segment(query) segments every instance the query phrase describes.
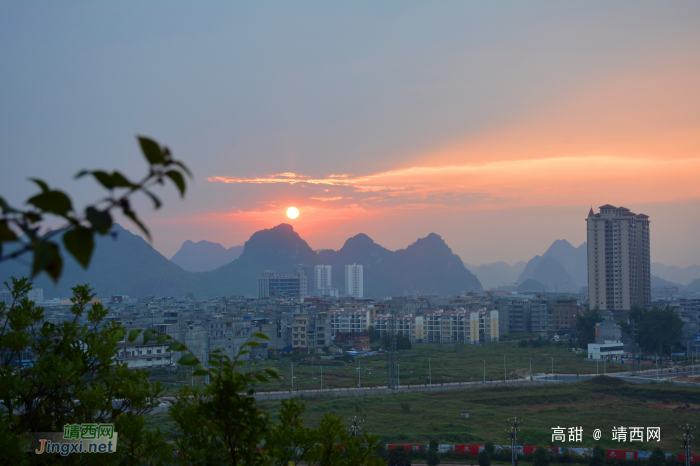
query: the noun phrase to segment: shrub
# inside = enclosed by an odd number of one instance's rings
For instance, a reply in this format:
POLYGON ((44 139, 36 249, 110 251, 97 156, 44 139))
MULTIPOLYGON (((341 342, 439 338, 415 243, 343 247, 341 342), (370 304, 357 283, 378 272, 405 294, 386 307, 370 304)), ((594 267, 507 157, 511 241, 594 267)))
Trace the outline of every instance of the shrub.
POLYGON ((535 452, 533 459, 533 466, 549 466, 551 459, 549 450, 548 450, 540 446, 535 452))
POLYGON ((491 466, 491 460, 489 455, 485 449, 479 453, 478 458, 478 462, 479 466, 491 466))

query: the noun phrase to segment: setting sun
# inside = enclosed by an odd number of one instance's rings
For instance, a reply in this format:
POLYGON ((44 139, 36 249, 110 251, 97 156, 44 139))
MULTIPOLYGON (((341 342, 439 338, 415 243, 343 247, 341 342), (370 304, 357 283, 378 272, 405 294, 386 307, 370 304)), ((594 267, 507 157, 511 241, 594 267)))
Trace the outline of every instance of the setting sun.
POLYGON ((286 214, 290 219, 294 219, 298 217, 299 213, 299 210, 295 207, 290 207, 289 209, 288 207, 286 214))

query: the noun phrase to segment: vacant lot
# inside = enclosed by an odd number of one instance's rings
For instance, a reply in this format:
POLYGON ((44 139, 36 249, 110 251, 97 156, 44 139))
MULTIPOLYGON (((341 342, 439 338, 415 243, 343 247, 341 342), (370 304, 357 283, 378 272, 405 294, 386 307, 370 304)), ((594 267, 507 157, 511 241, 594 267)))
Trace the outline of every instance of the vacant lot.
MULTIPOLYGON (((327 412, 333 412, 348 420, 355 416, 364 421, 363 430, 381 436, 383 443, 427 443, 434 438, 441 443, 482 444, 489 440, 497 444, 509 443, 505 434, 506 420, 515 416, 525 419, 519 439, 521 445, 577 447, 592 447, 598 444, 605 448, 650 450, 659 445, 664 451, 681 453, 677 439, 679 424, 697 424, 700 419, 700 393, 697 389, 674 386, 670 384, 637 385, 606 377, 599 377, 583 383, 529 387, 499 387, 428 393, 402 393, 388 395, 333 399, 321 397, 306 400, 307 409, 304 417, 309 425, 313 425, 327 412), (620 443, 612 441, 612 429, 619 426, 632 427, 661 427, 661 441, 649 443, 631 442, 620 443), (552 442, 552 427, 583 427, 583 442, 552 442), (603 435, 601 440, 595 441, 592 436, 593 429, 600 429, 603 435), (460 420, 460 411, 470 411, 469 420, 460 420)), ((150 428, 159 427, 175 436, 174 427, 166 413, 146 417, 150 428)), ((280 402, 260 402, 259 406, 275 418, 280 402)))

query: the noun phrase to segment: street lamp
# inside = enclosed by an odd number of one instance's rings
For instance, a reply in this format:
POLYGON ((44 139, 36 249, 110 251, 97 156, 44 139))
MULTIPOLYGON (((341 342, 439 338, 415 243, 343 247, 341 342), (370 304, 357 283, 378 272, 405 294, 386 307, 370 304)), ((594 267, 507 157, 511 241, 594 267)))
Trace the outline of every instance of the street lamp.
POLYGON ((659 372, 658 361, 658 357, 657 353, 653 353, 655 356, 656 361, 657 375, 657 381, 659 378, 659 372))
POLYGON ((485 385, 485 366, 486 362, 485 360, 481 360, 484 362, 484 372, 483 385, 485 385))
POLYGON ((506 356, 504 353, 504 383, 507 383, 507 377, 506 366, 506 362, 505 358, 506 356))
POLYGON ((683 433, 680 437, 677 437, 678 440, 681 440, 685 455, 685 465, 690 466, 691 463, 690 458, 690 449, 691 441, 694 438, 692 434, 697 428, 686 423, 686 427, 679 426, 683 433))
POLYGON ((355 369, 358 371, 358 388, 361 388, 361 361, 358 357, 358 368, 355 369))
POLYGON ((400 366, 401 365, 397 364, 397 370, 398 386, 398 390, 400 390, 400 366))
POLYGON ((553 368, 553 357, 550 357, 551 361, 552 359, 551 365, 552 363, 551 370, 552 380, 554 379, 553 368))
POLYGON ((429 357, 429 381, 430 387, 432 387, 432 383, 431 368, 431 360, 429 357))
POLYGON ((523 421, 522 419, 518 420, 516 416, 512 419, 508 419, 508 424, 511 426, 505 430, 509 435, 511 442, 511 462, 512 466, 517 466, 517 434, 520 430, 520 425, 523 421))

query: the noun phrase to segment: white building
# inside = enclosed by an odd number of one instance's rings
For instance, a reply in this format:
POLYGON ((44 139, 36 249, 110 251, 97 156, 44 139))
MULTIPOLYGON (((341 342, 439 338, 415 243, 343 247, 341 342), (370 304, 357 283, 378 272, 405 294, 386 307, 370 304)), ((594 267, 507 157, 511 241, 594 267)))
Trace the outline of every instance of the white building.
POLYGON ((616 360, 620 359, 622 354, 624 354, 623 346, 623 342, 614 342, 608 341, 604 343, 588 343, 588 359, 599 359, 616 360))
POLYGON ((119 344, 117 350, 117 363, 126 363, 128 367, 137 368, 160 367, 173 365, 179 356, 173 357, 173 352, 167 350, 171 343, 158 344, 155 338, 146 344, 137 341, 132 343, 124 342, 119 344))
POLYGON ((651 302, 650 245, 649 216, 642 214, 633 214, 629 209, 608 204, 600 207, 600 213, 594 214, 592 207, 587 218, 588 288, 590 309, 597 307, 601 310, 613 311, 616 320, 626 319, 631 306, 637 305, 649 307, 651 302))
POLYGON ((423 341, 429 343, 440 343, 445 344, 454 343, 477 344, 481 342, 499 341, 499 312, 482 309, 475 311, 467 311, 463 309, 457 309, 453 311, 438 311, 424 314, 423 331, 423 341))
POLYGON ((315 265, 315 288, 317 291, 331 288, 331 277, 332 267, 329 265, 315 265))
POLYGON ((304 299, 307 295, 307 278, 302 270, 291 274, 278 274, 269 270, 259 274, 258 281, 258 298, 265 298, 277 296, 291 298, 304 299))
POLYGON ((364 297, 363 292, 363 265, 352 264, 352 265, 345 265, 345 294, 359 299, 364 297))
MULTIPOLYGON (((403 316, 394 316, 395 333, 399 334, 409 339, 411 342, 422 341, 423 335, 423 316, 417 316, 407 315, 403 316)), ((371 319, 372 324, 376 331, 380 333, 382 337, 391 329, 391 316, 385 315, 377 315, 371 319)))
POLYGON ((343 310, 333 311, 330 313, 331 321, 331 333, 333 337, 338 333, 352 333, 365 332, 370 324, 370 310, 343 310))

